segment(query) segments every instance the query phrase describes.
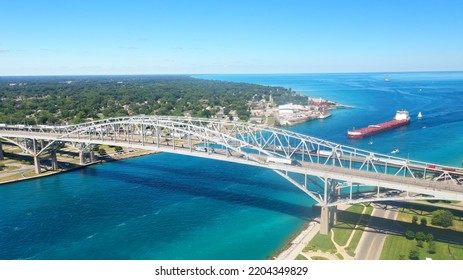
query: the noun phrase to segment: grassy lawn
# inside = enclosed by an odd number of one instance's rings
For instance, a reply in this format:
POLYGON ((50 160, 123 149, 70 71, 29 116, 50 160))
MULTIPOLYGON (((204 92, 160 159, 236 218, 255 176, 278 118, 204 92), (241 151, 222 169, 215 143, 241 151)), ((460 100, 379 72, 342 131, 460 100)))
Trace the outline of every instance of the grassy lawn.
POLYGON ((380 259, 383 260, 399 260, 401 255, 403 255, 405 259, 408 259, 408 253, 410 249, 416 247, 416 241, 412 240, 408 240, 403 236, 388 236, 385 241, 381 254, 380 259))
MULTIPOLYGON (((337 216, 337 222, 335 226, 333 226, 334 238, 335 242, 341 246, 345 246, 356 225, 360 218, 360 227, 355 231, 354 236, 349 245, 352 256, 357 246, 369 217, 369 215, 360 216, 365 206, 361 204, 351 205, 346 211, 338 211, 337 216)), ((331 240, 331 233, 328 235, 322 235, 318 233, 302 251, 306 252, 310 250, 320 250, 326 252, 335 252, 336 248, 331 240)), ((368 206, 365 212, 371 214, 373 208, 368 206)))
POLYGON ((4 171, 12 171, 20 169, 22 167, 15 165, 9 165, 5 167, 4 171))
POLYGON ((360 204, 356 204, 351 206, 344 211, 338 211, 338 219, 336 225, 333 226, 333 230, 335 234, 334 237, 335 242, 341 246, 345 246, 360 217, 361 213, 363 212, 364 206, 360 204))
MULTIPOLYGON (((432 211, 417 210, 405 208, 403 211, 399 212, 397 219, 399 221, 410 223, 412 222, 412 217, 417 215, 418 219, 418 223, 420 223, 421 218, 424 217, 427 219, 427 226, 430 227, 439 228, 443 228, 441 227, 435 226, 431 224, 432 215, 432 211)), ((455 218, 453 222, 453 226, 448 228, 458 231, 462 231, 463 233, 463 221, 456 217, 455 218)))
POLYGON ((5 163, 4 161, 5 165, 4 167, 0 169, 0 172, 7 172, 17 170, 21 168, 19 165, 12 165, 10 164, 6 165, 6 161, 5 163))
POLYGON ((461 220, 461 211, 451 211, 455 213, 459 213, 459 216, 454 219, 452 227, 446 228, 431 225, 432 211, 440 208, 432 205, 426 205, 408 204, 405 208, 401 208, 396 221, 406 230, 410 230, 416 233, 420 231, 426 234, 433 234, 435 238, 436 252, 433 254, 427 253, 428 243, 424 242, 422 248, 416 246, 416 240, 409 240, 402 236, 387 236, 380 259, 396 260, 402 258, 408 259, 410 249, 414 248, 418 248, 419 254, 419 259, 431 258, 438 260, 463 260, 463 223, 461 220), (427 226, 421 225, 421 218, 427 218, 427 226), (412 224, 413 215, 418 217, 418 224, 412 224))
POLYGON ((303 252, 306 252, 310 250, 320 250, 326 252, 330 252, 336 251, 336 247, 334 245, 331 240, 331 233, 328 235, 323 235, 319 233, 317 233, 314 237, 309 243, 303 250, 303 252))
MULTIPOLYGON (((22 178, 24 177, 20 174, 16 174, 9 176, 1 178, 0 177, 0 182, 5 182, 13 180, 17 180, 22 178)), ((30 171, 25 173, 24 172, 25 177, 32 177, 36 176, 35 172, 34 171, 30 171)))
POLYGON ((364 225, 360 225, 355 231, 354 235, 350 242, 348 247, 345 248, 347 253, 351 256, 355 256, 355 253, 354 253, 363 234, 365 227, 364 225))
POLYGON ((417 247, 416 244, 416 240, 409 240, 402 236, 387 236, 380 259, 383 260, 397 260, 401 258, 401 254, 406 260, 408 257, 409 250, 415 247, 419 249, 419 259, 424 260, 422 259, 431 258, 437 260, 463 260, 463 246, 457 245, 449 245, 443 242, 435 241, 436 247, 436 253, 432 254, 428 253, 427 250, 428 243, 424 242, 423 248, 417 247))
POLYGON ((367 207, 356 230, 355 231, 354 235, 347 247, 345 248, 347 253, 351 256, 355 256, 355 251, 357 247, 365 229, 369 221, 369 219, 374 209, 372 206, 367 206, 367 207))
MULTIPOLYGON (((109 145, 99 145, 100 150, 101 148, 105 150, 108 153, 106 154, 111 154, 118 153, 115 150, 115 146, 110 147, 109 145)), ((98 152, 94 152, 97 154, 98 154, 98 152)))
POLYGON ((356 204, 354 205, 353 205, 346 210, 346 211, 354 213, 360 214, 362 213, 365 206, 361 204, 356 204))
POLYGON ((344 223, 338 221, 336 225, 332 228, 335 234, 334 237, 335 242, 339 245, 342 246, 346 245, 347 242, 353 230, 354 230, 355 224, 344 223))
POLYGON ((319 256, 315 256, 311 258, 314 260, 329 260, 327 258, 319 256))
POLYGON ((6 181, 16 180, 22 178, 21 174, 13 174, 15 175, 11 175, 6 177, 0 178, 0 182, 8 182, 6 181))
POLYGON ((371 215, 374 209, 372 206, 367 206, 367 208, 365 212, 366 215, 371 215))
POLYGON ((306 257, 300 254, 294 259, 297 260, 308 260, 306 257))

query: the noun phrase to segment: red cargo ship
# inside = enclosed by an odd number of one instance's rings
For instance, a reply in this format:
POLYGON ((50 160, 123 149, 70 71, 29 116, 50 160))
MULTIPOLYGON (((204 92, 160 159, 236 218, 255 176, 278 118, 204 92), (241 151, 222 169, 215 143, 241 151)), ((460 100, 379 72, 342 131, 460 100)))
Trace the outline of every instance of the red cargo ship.
POLYGON ((404 110, 398 111, 397 112, 394 119, 390 121, 374 125, 370 125, 367 127, 355 130, 348 131, 348 138, 357 139, 364 138, 362 137, 367 136, 382 132, 391 129, 405 125, 410 123, 410 119, 409 112, 404 110))

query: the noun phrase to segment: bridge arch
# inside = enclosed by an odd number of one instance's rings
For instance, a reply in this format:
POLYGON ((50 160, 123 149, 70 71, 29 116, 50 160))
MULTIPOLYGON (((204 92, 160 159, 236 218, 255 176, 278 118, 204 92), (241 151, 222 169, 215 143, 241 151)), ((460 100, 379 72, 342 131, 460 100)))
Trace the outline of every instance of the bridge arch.
POLYGON ((20 146, 18 139, 47 140, 48 144, 39 151, 33 151, 38 156, 57 142, 79 143, 85 145, 106 144, 202 157, 268 168, 273 170, 311 197, 324 208, 360 202, 396 200, 438 199, 463 200, 463 169, 426 162, 411 160, 364 150, 278 128, 232 121, 197 118, 162 116, 134 116, 107 119, 67 126, 0 126, 0 138, 20 146), (369 186, 375 190, 358 193, 353 192, 353 185, 362 186, 369 186))

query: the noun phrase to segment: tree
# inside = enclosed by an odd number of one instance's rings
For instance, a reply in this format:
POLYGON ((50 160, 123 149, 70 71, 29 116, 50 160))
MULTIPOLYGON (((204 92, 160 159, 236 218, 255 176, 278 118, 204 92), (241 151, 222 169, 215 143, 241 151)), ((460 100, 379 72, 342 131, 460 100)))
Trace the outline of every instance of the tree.
POLYGON ((232 110, 237 110, 239 119, 245 119, 249 118, 250 103, 264 99, 277 104, 290 103, 307 105, 307 97, 285 88, 265 86, 251 84, 197 79, 186 76, 151 76, 136 78, 120 78, 121 83, 115 83, 109 78, 98 78, 92 79, 82 78, 81 82, 64 85, 58 78, 56 80, 48 79, 31 81, 26 87, 12 87, 0 81, 0 123, 9 123, 14 122, 23 124, 27 123, 50 124, 63 122, 74 123, 79 123, 91 118, 93 119, 127 115, 129 112, 133 114, 151 114, 156 113, 170 115, 180 115, 186 111, 199 112, 208 106, 211 113, 203 112, 205 117, 214 115, 218 106, 224 108, 225 116, 232 110))
POLYGON ((95 153, 96 152, 98 151, 100 146, 98 145, 94 145, 92 149, 95 153))
POLYGON ((0 171, 4 169, 6 165, 5 164, 5 163, 0 161, 0 171))
POLYGON ((416 240, 416 246, 422 248, 423 248, 423 241, 421 240, 416 240))
POLYGON ((120 152, 124 149, 120 146, 117 146, 113 149, 117 152, 120 152))
POLYGON ((452 213, 450 211, 446 210, 437 210, 433 212, 432 213, 432 217, 431 224, 444 227, 449 227, 453 225, 453 221, 454 217, 452 213))
POLYGON ((427 219, 424 217, 422 217, 420 221, 420 223, 422 226, 426 226, 427 224, 427 219))
POLYGON ((407 239, 412 240, 415 238, 415 235, 413 231, 409 230, 407 230, 405 235, 407 239))
POLYGON ((424 241, 426 240, 426 236, 423 232, 419 231, 421 232, 417 232, 415 235, 415 239, 420 241, 424 241))
POLYGON ((210 118, 211 114, 211 111, 206 109, 207 110, 201 110, 198 115, 200 116, 198 117, 201 117, 210 118))
POLYGON ((98 153, 100 156, 104 156, 108 154, 107 153, 105 149, 101 148, 99 148, 98 153))
POLYGON ((426 235, 426 241, 429 242, 433 241, 434 239, 433 235, 429 233, 429 234, 426 235))
POLYGON ((428 247, 427 252, 431 254, 437 253, 436 252, 436 246, 434 241, 431 241, 428 243, 428 247))
POLYGON ((414 215, 412 218, 412 222, 413 224, 417 224, 418 218, 418 216, 414 215))
POLYGON ((415 247, 409 250, 409 259, 414 260, 418 260, 419 258, 419 253, 418 248, 415 247))

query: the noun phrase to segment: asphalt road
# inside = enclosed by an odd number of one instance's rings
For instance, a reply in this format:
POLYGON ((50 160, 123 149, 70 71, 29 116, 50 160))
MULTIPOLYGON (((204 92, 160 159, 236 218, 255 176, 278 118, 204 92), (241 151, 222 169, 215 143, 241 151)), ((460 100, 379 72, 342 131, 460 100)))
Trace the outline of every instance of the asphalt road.
POLYGON ((379 204, 373 204, 374 210, 371 217, 377 217, 371 219, 363 234, 356 251, 356 255, 355 258, 359 260, 378 260, 380 256, 385 239, 389 230, 395 227, 394 222, 393 222, 396 218, 398 213, 397 208, 393 208, 389 206, 388 210, 385 210, 385 205, 379 204))

